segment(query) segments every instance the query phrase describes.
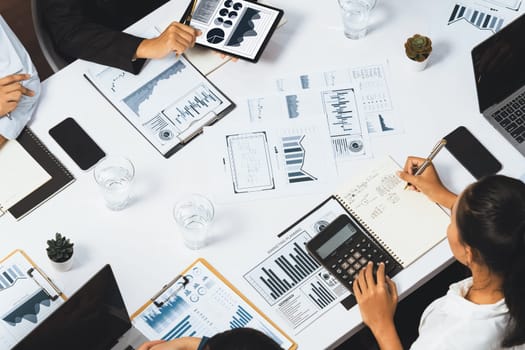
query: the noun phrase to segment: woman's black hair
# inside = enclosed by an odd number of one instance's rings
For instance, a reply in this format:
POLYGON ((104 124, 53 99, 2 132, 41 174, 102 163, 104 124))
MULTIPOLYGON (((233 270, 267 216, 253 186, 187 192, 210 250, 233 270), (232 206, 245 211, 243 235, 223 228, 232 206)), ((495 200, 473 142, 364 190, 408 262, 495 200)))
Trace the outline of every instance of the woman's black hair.
POLYGON ((503 278, 503 292, 506 304, 509 310, 510 317, 508 326, 502 342, 502 347, 510 347, 525 344, 525 184, 519 180, 500 175, 493 175, 482 179, 468 187, 459 198, 456 215, 460 239, 474 249, 475 254, 474 258, 487 266, 491 272, 503 278))
POLYGON ((209 339, 204 349, 207 350, 282 350, 282 348, 271 338, 259 331, 251 328, 238 328, 219 333, 209 339))

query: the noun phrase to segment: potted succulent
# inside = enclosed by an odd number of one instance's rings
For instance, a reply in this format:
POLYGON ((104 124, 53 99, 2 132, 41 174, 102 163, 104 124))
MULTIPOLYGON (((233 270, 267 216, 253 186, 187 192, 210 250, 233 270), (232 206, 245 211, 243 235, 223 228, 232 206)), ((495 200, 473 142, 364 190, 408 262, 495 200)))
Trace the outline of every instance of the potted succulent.
POLYGON ((67 271, 71 269, 73 261, 72 257, 74 252, 73 247, 73 243, 71 243, 69 239, 63 236, 59 233, 56 233, 55 238, 47 241, 48 248, 46 248, 47 254, 52 264, 57 270, 62 271, 67 271))
POLYGON ((414 63, 413 66, 415 70, 420 71, 424 69, 428 62, 428 59, 432 51, 432 43, 431 39, 423 35, 415 34, 415 35, 407 39, 404 45, 406 54, 409 59, 414 63))

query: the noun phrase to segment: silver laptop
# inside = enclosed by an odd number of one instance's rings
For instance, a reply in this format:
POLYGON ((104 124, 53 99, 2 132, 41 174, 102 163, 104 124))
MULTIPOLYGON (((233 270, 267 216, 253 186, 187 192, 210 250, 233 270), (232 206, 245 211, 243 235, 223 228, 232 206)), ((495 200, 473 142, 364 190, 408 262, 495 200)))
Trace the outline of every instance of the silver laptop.
POLYGON ((42 349, 65 350, 134 350, 147 340, 142 333, 133 327, 114 276, 110 266, 106 265, 93 277, 53 313, 15 346, 12 350, 27 350, 42 349))
POLYGON ((487 39, 472 49, 472 58, 476 83, 477 93, 480 111, 484 116, 521 154, 525 156, 525 14, 521 16, 487 39))

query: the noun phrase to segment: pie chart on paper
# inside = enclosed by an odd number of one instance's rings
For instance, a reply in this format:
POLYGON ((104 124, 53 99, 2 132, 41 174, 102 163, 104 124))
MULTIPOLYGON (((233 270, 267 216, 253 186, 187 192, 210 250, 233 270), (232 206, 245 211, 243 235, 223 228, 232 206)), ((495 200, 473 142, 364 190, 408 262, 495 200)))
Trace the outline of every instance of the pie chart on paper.
POLYGON ((223 30, 219 28, 214 28, 207 32, 207 41, 212 44, 217 44, 223 41, 225 36, 225 34, 223 30))

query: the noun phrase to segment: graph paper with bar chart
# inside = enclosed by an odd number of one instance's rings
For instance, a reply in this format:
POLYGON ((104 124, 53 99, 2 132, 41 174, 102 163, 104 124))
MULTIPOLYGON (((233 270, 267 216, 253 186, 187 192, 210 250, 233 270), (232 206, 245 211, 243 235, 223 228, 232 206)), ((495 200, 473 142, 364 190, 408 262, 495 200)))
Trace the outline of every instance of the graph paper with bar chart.
POLYGON ((326 202, 305 218, 286 231, 285 239, 269 251, 271 253, 243 276, 249 284, 261 295, 271 308, 275 310, 297 333, 303 330, 324 313, 344 300, 349 294, 345 288, 308 254, 305 245, 309 240, 338 216, 346 210, 334 200, 326 202))
POLYGON ((149 302, 132 316, 134 326, 149 339, 156 339, 169 340, 187 336, 199 337, 206 336, 210 337, 219 332, 237 328, 248 327, 258 329, 272 338, 284 349, 296 349, 294 342, 256 308, 203 259, 199 259, 183 272, 184 282, 176 282, 156 298, 163 301, 159 303, 149 302))
POLYGON ((0 349, 9 349, 24 337, 65 301, 61 293, 21 250, 16 250, 0 262, 0 349))

